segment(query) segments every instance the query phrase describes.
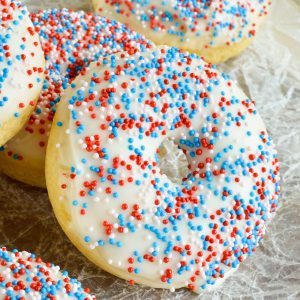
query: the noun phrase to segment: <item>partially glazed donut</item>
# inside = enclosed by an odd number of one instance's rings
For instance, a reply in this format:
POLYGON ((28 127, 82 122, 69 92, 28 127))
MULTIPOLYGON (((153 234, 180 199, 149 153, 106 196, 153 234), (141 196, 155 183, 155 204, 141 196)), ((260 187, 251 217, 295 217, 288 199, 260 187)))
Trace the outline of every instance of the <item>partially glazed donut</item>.
POLYGON ((208 61, 214 63, 219 63, 224 61, 241 53, 250 43, 252 39, 256 34, 258 28, 264 16, 267 15, 271 1, 269 0, 232 0, 228 1, 220 0, 191 1, 175 0, 151 0, 143 1, 121 0, 92 0, 96 12, 103 16, 115 19, 129 25, 135 30, 150 39, 157 44, 175 46, 202 56, 208 61))
POLYGON ((39 33, 46 60, 47 73, 39 99, 38 104, 29 121, 19 134, 6 145, 0 149, 0 169, 9 176, 29 184, 45 188, 45 178, 44 171, 46 146, 57 104, 60 100, 61 95, 74 78, 92 61, 111 53, 123 50, 133 54, 140 48, 150 47, 151 43, 118 22, 83 12, 75 12, 64 9, 53 9, 36 13, 31 15, 32 22, 39 33))
POLYGON ((95 300, 97 299, 89 294, 89 289, 84 289, 79 281, 69 277, 66 271, 60 271, 60 268, 50 263, 44 263, 41 258, 25 251, 20 252, 15 249, 11 252, 4 248, 0 248, 0 298, 6 300, 42 300, 46 299, 53 300, 65 300, 69 299, 78 300, 95 300))
POLYGON ((159 288, 175 288, 186 287, 197 292, 217 286, 248 256, 252 254, 265 234, 266 225, 276 210, 279 194, 279 171, 276 151, 263 123, 256 110, 255 105, 228 77, 196 56, 181 52, 176 48, 160 47, 136 54, 130 58, 126 53, 113 55, 93 64, 75 80, 66 92, 58 108, 50 135, 46 163, 46 178, 50 199, 59 222, 73 243, 91 260, 105 270, 127 280, 159 288), (165 139, 170 139, 183 150, 189 163, 189 171, 179 184, 174 183, 159 169, 156 153, 165 139))
POLYGON ((45 62, 38 35, 35 31, 30 20, 28 11, 18 0, 1 0, 0 3, 0 147, 18 132, 26 122, 34 108, 41 89, 44 76, 44 70, 45 62))

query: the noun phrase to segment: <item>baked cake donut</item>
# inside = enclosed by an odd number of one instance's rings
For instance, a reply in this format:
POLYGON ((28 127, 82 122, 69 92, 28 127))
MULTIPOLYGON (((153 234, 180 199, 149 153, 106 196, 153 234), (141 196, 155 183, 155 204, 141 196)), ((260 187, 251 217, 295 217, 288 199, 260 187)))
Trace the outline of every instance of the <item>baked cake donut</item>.
POLYGON ((31 116, 29 121, 19 134, 4 147, 0 148, 0 169, 9 176, 19 180, 36 186, 45 187, 45 177, 44 173, 45 155, 48 137, 56 107, 64 90, 72 81, 92 60, 96 60, 104 55, 122 50, 132 54, 136 52, 138 48, 150 47, 150 43, 118 22, 83 12, 75 12, 64 9, 54 9, 39 12, 31 15, 32 22, 39 33, 46 60, 47 75, 43 87, 36 109, 31 116))
POLYGON ((46 162, 46 178, 49 195, 58 221, 73 243, 93 262, 109 272, 127 280, 154 287, 172 289, 186 287, 196 292, 217 286, 249 256, 253 253, 264 235, 267 223, 275 213, 279 196, 279 169, 276 151, 253 102, 229 79, 228 75, 221 73, 195 55, 182 52, 176 48, 160 47, 129 56, 125 53, 112 55, 92 65, 73 82, 64 95, 56 113, 48 144, 46 162), (186 155, 189 171, 179 184, 174 183, 159 169, 156 153, 165 139, 171 139, 186 155))
POLYGON ((44 263, 41 258, 25 251, 21 252, 14 250, 11 252, 4 248, 0 248, 0 298, 6 300, 42 300, 46 299, 53 300, 75 299, 80 300, 95 300, 97 299, 89 294, 89 289, 82 288, 81 284, 78 280, 70 278, 67 272, 61 271, 59 267, 49 263, 44 263))
POLYGON ((101 15, 118 20, 129 25, 135 30, 159 45, 166 45, 175 46, 202 56, 208 61, 212 63, 220 63, 239 54, 248 46, 255 35, 259 25, 263 19, 268 13, 271 2, 270 0, 233 0, 229 1, 219 0, 190 1, 176 0, 153 0, 143 1, 121 0, 93 0, 95 11, 101 15))
POLYGON ((39 93, 41 89, 44 76, 44 70, 45 62, 38 35, 32 26, 27 9, 16 0, 1 0, 0 3, 0 147, 19 131, 28 119, 35 106, 39 93))

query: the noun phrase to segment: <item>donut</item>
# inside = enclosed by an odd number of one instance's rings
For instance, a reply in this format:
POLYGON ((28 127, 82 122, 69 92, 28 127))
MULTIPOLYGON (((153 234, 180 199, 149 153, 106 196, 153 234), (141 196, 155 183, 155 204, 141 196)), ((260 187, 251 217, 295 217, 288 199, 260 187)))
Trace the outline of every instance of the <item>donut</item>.
POLYGON ((160 0, 141 1, 121 0, 93 0, 94 9, 98 14, 118 20, 129 25, 135 30, 159 45, 163 45, 176 46, 192 53, 196 53, 202 56, 208 61, 212 63, 220 63, 239 54, 248 46, 255 35, 260 24, 263 19, 268 13, 271 2, 270 0, 254 0, 250 1, 244 0, 233 0, 229 1, 219 0, 191 1, 174 0, 170 1, 160 0))
POLYGON ((45 54, 47 73, 36 109, 32 114, 28 122, 19 134, 6 145, 0 149, 0 169, 9 176, 26 183, 36 186, 45 187, 45 178, 44 171, 46 146, 54 114, 62 93, 72 81, 91 61, 96 60, 104 55, 122 50, 132 54, 136 52, 138 48, 150 47, 150 43, 118 22, 83 12, 84 11, 75 12, 65 9, 52 9, 32 14, 31 18, 34 26, 39 33, 43 50, 45 54))
POLYGON ((265 234, 266 226, 275 213, 280 193, 280 176, 276 149, 256 109, 254 101, 250 100, 226 74, 218 72, 214 66, 205 62, 197 56, 171 47, 152 48, 129 57, 126 53, 117 53, 91 64, 84 74, 77 77, 65 93, 56 113, 48 144, 46 159, 46 179, 49 196, 56 216, 65 233, 82 253, 101 268, 124 279, 157 288, 175 289, 185 287, 199 293, 204 289, 210 290, 222 283, 240 264, 244 259, 252 254, 265 234), (165 139, 172 141, 184 154, 188 162, 188 172, 178 183, 174 183, 160 168, 157 153, 165 139))
POLYGON ((60 268, 50 263, 44 263, 41 258, 25 251, 19 252, 18 250, 8 251, 4 246, 0 250, 0 293, 1 299, 8 300, 23 300, 27 299, 36 300, 43 299, 56 300, 64 299, 91 300, 95 300, 97 299, 89 294, 89 289, 84 289, 79 281, 69 277, 67 271, 60 271, 60 268))
POLYGON ((45 63, 38 35, 32 26, 27 9, 15 0, 1 0, 0 3, 0 147, 18 132, 26 122, 34 109, 42 84, 44 76, 44 69, 45 63))

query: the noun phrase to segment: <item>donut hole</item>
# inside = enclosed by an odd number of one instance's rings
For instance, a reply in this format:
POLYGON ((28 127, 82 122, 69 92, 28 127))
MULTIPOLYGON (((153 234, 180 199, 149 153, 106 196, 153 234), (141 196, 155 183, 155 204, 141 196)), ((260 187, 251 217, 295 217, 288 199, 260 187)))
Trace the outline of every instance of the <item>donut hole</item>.
POLYGON ((188 161, 186 156, 181 148, 171 139, 167 138, 162 143, 158 149, 157 155, 158 157, 158 166, 160 169, 161 173, 166 175, 173 183, 177 184, 181 184, 183 179, 187 176, 188 172, 188 161))

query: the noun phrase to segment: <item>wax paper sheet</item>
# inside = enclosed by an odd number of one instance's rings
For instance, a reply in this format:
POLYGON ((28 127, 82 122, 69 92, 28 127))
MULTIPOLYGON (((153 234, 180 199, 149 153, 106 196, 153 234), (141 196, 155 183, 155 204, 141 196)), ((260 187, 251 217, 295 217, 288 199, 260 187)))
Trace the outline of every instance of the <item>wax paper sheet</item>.
MULTIPOLYGON (((68 270, 72 276, 78 277, 100 299, 194 299, 198 297, 202 299, 300 299, 300 100, 300 0, 274 0, 272 13, 263 25, 255 42, 239 57, 220 66, 220 68, 231 74, 250 97, 256 100, 259 111, 277 145, 282 169, 282 194, 280 207, 276 216, 268 228, 266 237, 253 257, 247 259, 239 269, 224 284, 219 290, 198 296, 184 289, 179 290, 174 293, 138 286, 130 286, 124 281, 108 274, 95 266, 79 253, 66 237, 54 217, 46 191, 27 186, 0 175, 0 245, 34 252, 47 260, 55 263, 68 270)), ((91 10, 89 0, 27 0, 26 2, 30 10, 58 7, 91 10)), ((174 161, 184 162, 180 153, 172 151, 167 160, 163 158, 161 164, 167 174, 174 166, 174 161)), ((175 148, 170 144, 165 144, 163 152, 175 148)), ((179 168, 171 173, 178 177, 180 173, 179 168)))

